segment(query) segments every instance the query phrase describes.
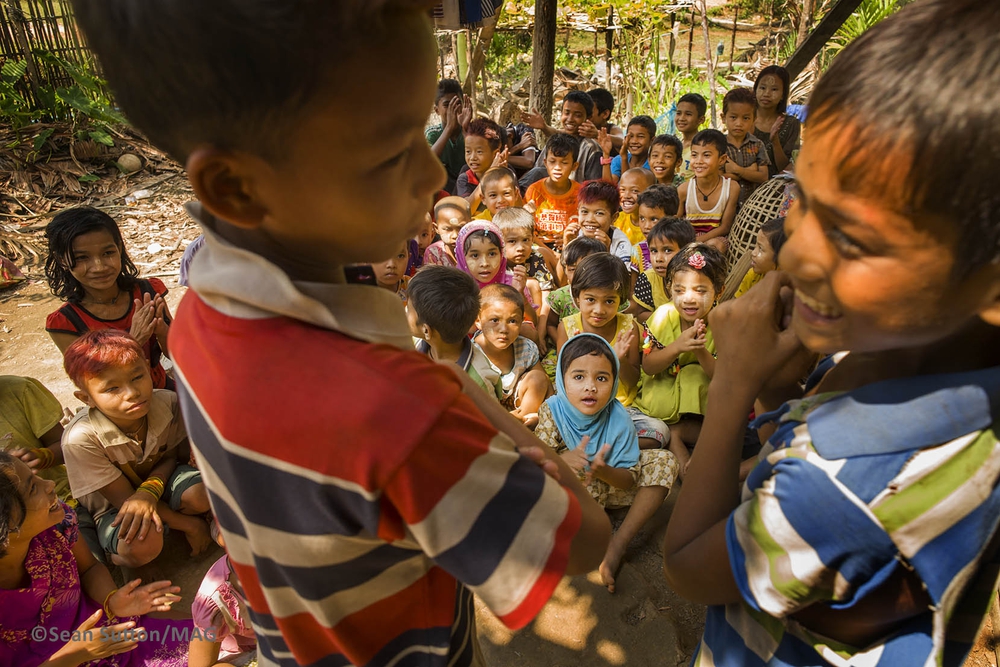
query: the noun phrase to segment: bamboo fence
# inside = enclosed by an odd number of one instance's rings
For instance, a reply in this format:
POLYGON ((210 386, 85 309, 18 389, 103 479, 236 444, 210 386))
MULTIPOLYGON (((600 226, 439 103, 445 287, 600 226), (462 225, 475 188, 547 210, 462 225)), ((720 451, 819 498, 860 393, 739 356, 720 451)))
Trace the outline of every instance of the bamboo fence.
POLYGON ((72 85, 73 81, 63 69, 35 56, 38 51, 47 52, 71 63, 99 77, 100 72, 96 61, 87 47, 76 25, 69 0, 0 0, 0 65, 10 60, 25 61, 28 67, 26 79, 17 84, 20 92, 37 105, 41 104, 38 93, 39 87, 45 85, 53 88, 72 85))

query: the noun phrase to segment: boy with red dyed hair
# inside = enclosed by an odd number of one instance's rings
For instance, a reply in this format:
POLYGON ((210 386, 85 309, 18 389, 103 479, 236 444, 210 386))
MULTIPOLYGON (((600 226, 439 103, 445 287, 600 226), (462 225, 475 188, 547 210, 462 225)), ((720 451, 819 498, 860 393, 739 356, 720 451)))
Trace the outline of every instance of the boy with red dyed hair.
POLYGON ((567 225, 564 235, 564 245, 581 235, 595 238, 607 247, 609 252, 618 257, 628 265, 632 251, 632 245, 624 231, 612 225, 619 211, 619 190, 614 184, 603 180, 585 182, 577 194, 577 220, 567 225))
POLYGON ((111 328, 86 333, 66 348, 64 367, 78 389, 74 395, 88 405, 66 426, 61 443, 72 494, 94 516, 100 544, 114 564, 135 568, 149 563, 159 555, 163 545, 163 523, 185 534, 194 555, 202 553, 211 542, 208 524, 199 515, 210 511, 207 493, 199 471, 181 462, 189 459, 188 441, 175 392, 153 388, 149 365, 138 342, 125 333, 111 328))

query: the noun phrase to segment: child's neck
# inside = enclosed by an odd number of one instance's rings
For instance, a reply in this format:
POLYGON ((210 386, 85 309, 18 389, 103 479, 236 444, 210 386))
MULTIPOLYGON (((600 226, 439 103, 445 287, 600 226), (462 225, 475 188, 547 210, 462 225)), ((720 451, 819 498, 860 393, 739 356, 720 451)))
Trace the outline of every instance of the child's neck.
POLYGON ((628 151, 628 168, 642 167, 648 159, 648 149, 640 154, 634 154, 628 151))
POLYGON ((513 368, 515 359, 513 340, 509 346, 503 348, 499 348, 489 343, 484 335, 480 334, 475 341, 483 351, 489 360, 503 372, 508 372, 513 368))
POLYGON ((82 286, 84 291, 84 301, 94 304, 103 305, 119 305, 124 302, 121 295, 122 291, 117 283, 107 288, 97 289, 86 286, 82 286))
POLYGON ((732 133, 726 134, 728 143, 734 146, 739 147, 743 145, 747 140, 747 133, 739 136, 734 136, 732 133))
POLYGON ((684 131, 682 134, 683 135, 682 144, 685 147, 690 147, 692 141, 694 137, 697 133, 697 130, 696 130, 689 133, 684 131))
POLYGON ((461 356, 464 350, 464 340, 454 344, 446 343, 440 340, 433 340, 428 342, 430 346, 430 357, 436 361, 457 363, 461 356))
POLYGON ((329 257, 324 260, 306 258, 291 250, 284 250, 281 244, 258 229, 248 229, 240 228, 216 218, 216 232, 224 239, 236 246, 261 257, 277 266, 294 281, 336 284, 345 282, 343 267, 346 262, 336 257, 329 257))
POLYGON ((443 246, 445 253, 449 258, 457 263, 457 257, 455 253, 455 245, 449 245, 445 243, 443 246))
POLYGON ((391 285, 383 284, 380 283, 379 286, 381 288, 394 293, 398 293, 401 281, 398 281, 391 285))
POLYGON ((663 185, 667 185, 672 186, 674 180, 676 176, 676 170, 665 174, 662 179, 658 178, 658 183, 663 185))
POLYGON ((715 189, 721 180, 723 176, 717 171, 706 173, 703 177, 694 177, 696 187, 707 193, 715 189))
POLYGON ((571 179, 568 178, 561 182, 555 181, 550 177, 547 177, 544 184, 547 190, 551 193, 557 195, 561 195, 566 193, 571 189, 572 183, 571 179))
POLYGON ((598 335, 605 339, 608 342, 613 344, 617 331, 617 313, 609 322, 601 327, 597 328, 592 327, 585 320, 581 326, 584 332, 598 335))
POLYGON ((755 124, 758 128, 770 130, 779 115, 776 107, 771 109, 765 109, 761 107, 758 107, 755 117, 755 124))

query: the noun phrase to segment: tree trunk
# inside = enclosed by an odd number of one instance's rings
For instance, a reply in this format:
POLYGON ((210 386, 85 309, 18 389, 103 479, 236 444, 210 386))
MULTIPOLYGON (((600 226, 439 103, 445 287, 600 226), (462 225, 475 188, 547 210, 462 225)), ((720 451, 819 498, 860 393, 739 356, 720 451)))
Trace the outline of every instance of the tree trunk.
POLYGON ((707 11, 707 0, 702 0, 701 4, 702 22, 705 44, 707 76, 708 77, 710 97, 709 101, 710 115, 710 124, 713 129, 717 127, 716 83, 714 69, 714 59, 712 50, 707 11))
POLYGON ((553 103, 553 87, 556 29, 556 0, 535 0, 535 23, 532 50, 532 66, 530 92, 530 107, 539 113, 547 120, 551 119, 553 103))
POLYGON ((803 43, 808 35, 810 27, 812 23, 812 17, 814 4, 814 0, 802 0, 802 7, 796 42, 797 47, 803 43))

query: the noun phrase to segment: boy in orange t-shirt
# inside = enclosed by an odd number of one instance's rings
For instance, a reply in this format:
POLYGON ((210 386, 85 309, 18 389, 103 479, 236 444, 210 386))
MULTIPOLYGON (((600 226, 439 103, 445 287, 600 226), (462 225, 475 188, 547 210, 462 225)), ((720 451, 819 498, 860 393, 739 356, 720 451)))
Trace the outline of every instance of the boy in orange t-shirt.
POLYGON ((524 198, 526 203, 524 207, 535 215, 535 229, 536 239, 552 247, 559 248, 562 244, 564 228, 577 217, 577 194, 581 185, 571 180, 570 176, 576 168, 579 154, 579 141, 571 135, 559 133, 553 135, 547 143, 545 165, 548 177, 529 186, 524 198))

